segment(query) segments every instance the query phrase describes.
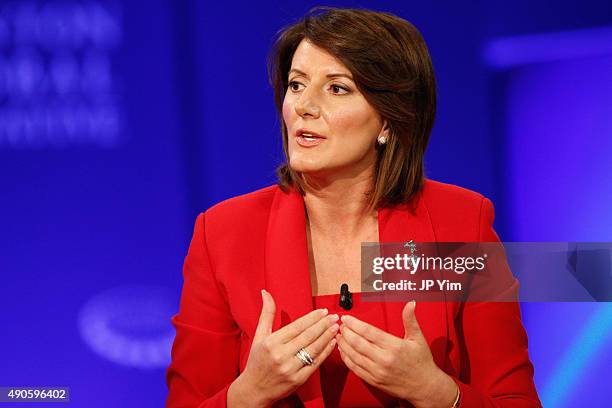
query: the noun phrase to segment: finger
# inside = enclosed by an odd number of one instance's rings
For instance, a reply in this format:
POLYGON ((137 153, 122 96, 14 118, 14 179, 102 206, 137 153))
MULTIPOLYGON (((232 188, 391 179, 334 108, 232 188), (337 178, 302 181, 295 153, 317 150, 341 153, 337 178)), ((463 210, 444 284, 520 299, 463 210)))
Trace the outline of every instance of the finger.
POLYGON ((340 344, 341 340, 338 340, 338 350, 339 348, 341 358, 347 367, 354 373, 359 377, 368 383, 372 385, 376 384, 374 377, 366 370, 353 361, 351 357, 345 352, 346 349, 341 348, 340 344))
POLYGON ((369 341, 384 349, 395 344, 396 337, 378 328, 349 315, 343 315, 341 319, 343 323, 343 327, 346 326, 369 341))
POLYGON ((405 332, 404 339, 408 339, 419 340, 423 338, 423 335, 417 319, 415 313, 416 303, 414 300, 407 303, 404 307, 402 312, 402 316, 405 332))
POLYGON ((371 360, 365 356, 356 351, 348 342, 344 336, 344 327, 341 334, 338 337, 338 348, 345 354, 349 356, 352 362, 371 375, 376 372, 376 368, 378 365, 371 360))
MULTIPOLYGON (((308 345, 304 347, 304 348, 315 361, 316 363, 321 358, 321 354, 325 351, 325 349, 332 339, 333 340, 339 329, 339 325, 335 323, 325 330, 315 341, 308 345)), ((294 356, 299 349, 299 348, 288 351, 295 357, 293 361, 294 362, 293 367, 294 371, 300 370, 304 365, 300 359, 294 356)))
POLYGON ((372 343, 352 330, 347 326, 342 327, 342 338, 347 342, 350 347, 358 353, 364 356, 370 360, 376 363, 382 362, 382 355, 384 354, 384 350, 378 346, 372 343))
POLYGON ((293 322, 283 327, 275 332, 274 335, 279 339, 281 343, 287 343, 311 326, 319 321, 328 314, 328 309, 317 309, 299 318, 293 322))
POLYGON ((255 342, 260 340, 264 337, 271 334, 272 330, 273 324, 276 311, 275 301, 270 293, 262 289, 262 302, 263 302, 257 327, 255 333, 253 341, 255 342))
POLYGON ((307 365, 297 371, 296 375, 297 381, 301 384, 305 383, 308 378, 312 375, 327 358, 330 355, 337 343, 337 339, 332 338, 325 346, 312 365, 307 365))
POLYGON ((331 314, 333 315, 328 315, 306 329, 297 336, 293 338, 290 342, 286 343, 286 349, 290 352, 294 352, 303 347, 307 347, 322 335, 327 329, 335 324, 338 320, 338 314, 331 314))

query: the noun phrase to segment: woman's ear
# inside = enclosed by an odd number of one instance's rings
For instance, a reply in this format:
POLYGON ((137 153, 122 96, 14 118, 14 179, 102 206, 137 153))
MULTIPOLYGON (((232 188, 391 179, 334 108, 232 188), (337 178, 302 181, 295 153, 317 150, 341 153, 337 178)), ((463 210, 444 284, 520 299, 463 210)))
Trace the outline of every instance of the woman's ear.
POLYGON ((384 135, 388 140, 389 137, 389 133, 390 131, 388 121, 385 119, 383 119, 383 125, 381 130, 380 135, 384 135))
POLYGON ((380 146, 385 145, 389 140, 389 134, 390 132, 387 120, 383 120, 383 124, 382 128, 377 137, 377 144, 380 146))

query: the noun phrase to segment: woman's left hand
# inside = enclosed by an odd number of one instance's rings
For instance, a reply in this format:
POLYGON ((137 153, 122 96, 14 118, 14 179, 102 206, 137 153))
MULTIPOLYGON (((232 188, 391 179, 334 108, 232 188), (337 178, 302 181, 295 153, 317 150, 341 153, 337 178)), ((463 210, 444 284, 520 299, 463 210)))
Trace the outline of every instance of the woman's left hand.
POLYGON ((391 395, 411 402, 415 407, 450 407, 454 402, 457 391, 457 384, 436 365, 428 345, 422 333, 414 312, 416 305, 413 300, 405 305, 402 315, 405 331, 404 339, 397 337, 349 315, 343 315, 341 331, 337 336, 341 358, 350 370, 363 380, 391 395))

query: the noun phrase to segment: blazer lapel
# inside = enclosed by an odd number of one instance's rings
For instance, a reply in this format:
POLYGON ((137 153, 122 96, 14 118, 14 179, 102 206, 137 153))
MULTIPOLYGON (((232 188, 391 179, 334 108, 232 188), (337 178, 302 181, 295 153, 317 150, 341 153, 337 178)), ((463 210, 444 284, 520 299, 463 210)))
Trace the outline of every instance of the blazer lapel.
MULTIPOLYGON (((418 242, 425 243, 436 242, 436 238, 426 204, 419 192, 409 204, 403 204, 385 208, 379 210, 379 239, 380 243, 389 242, 403 243, 413 240, 418 246, 418 242)), ((415 313, 421 329, 429 345, 435 361, 438 366, 442 368, 446 365, 446 355, 448 323, 447 319, 446 306, 444 302, 417 302, 415 313)), ((399 337, 404 337, 404 328, 402 315, 403 309, 409 299, 393 300, 387 293, 383 293, 388 332, 399 337)))
MULTIPOLYGON (((272 295, 275 301, 277 310, 273 326, 273 332, 313 310, 312 291, 308 266, 308 255, 304 201, 300 193, 293 189, 286 193, 278 188, 273 201, 269 218, 265 250, 265 280, 266 288, 272 295)), ((321 390, 319 369, 296 391, 306 408, 324 408, 324 404, 321 390)))
MULTIPOLYGON (((308 254, 304 200, 300 193, 293 189, 284 193, 279 187, 274 197, 269 218, 265 249, 265 286, 275 300, 277 311, 273 326, 273 332, 313 310, 312 291, 308 266, 308 254)), ((429 214, 420 193, 411 203, 380 209, 378 216, 380 242, 436 242, 429 214)), ((446 309, 444 303, 419 302, 416 309, 416 316, 438 366, 443 367, 446 354, 447 324, 446 309)), ((296 392, 307 408, 324 408, 320 380, 320 374, 318 369, 296 392)), ((406 302, 384 301, 388 332, 399 337, 404 337, 402 311, 406 302)))

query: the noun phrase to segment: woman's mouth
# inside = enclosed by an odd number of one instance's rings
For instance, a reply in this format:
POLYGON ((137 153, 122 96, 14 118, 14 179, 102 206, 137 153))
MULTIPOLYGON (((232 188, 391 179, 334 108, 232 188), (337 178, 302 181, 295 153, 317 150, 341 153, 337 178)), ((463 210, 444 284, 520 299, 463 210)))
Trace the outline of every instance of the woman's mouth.
POLYGON ((322 143, 325 139, 320 137, 313 136, 306 133, 302 133, 301 135, 296 137, 296 141, 300 146, 305 147, 311 147, 316 146, 322 143))
POLYGON ((295 137, 297 144, 303 147, 313 147, 318 145, 322 143, 325 139, 325 137, 310 130, 305 128, 301 128, 296 131, 295 137))

